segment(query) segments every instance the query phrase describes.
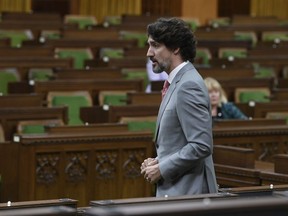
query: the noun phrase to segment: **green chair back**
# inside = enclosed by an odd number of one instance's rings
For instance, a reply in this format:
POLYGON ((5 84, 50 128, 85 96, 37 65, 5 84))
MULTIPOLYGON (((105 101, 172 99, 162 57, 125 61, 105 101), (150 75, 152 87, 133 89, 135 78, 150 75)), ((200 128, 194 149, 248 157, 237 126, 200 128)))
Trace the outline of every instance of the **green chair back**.
POLYGON ((130 68, 132 69, 125 68, 127 69, 123 69, 122 72, 124 76, 124 78, 128 80, 139 79, 143 79, 144 85, 145 90, 146 88, 149 83, 149 79, 146 69, 139 69, 135 68, 137 69, 130 68))
POLYGON ((73 67, 73 68, 78 69, 84 69, 85 67, 85 60, 93 59, 93 57, 90 52, 87 51, 87 49, 71 49, 67 48, 69 49, 60 49, 57 51, 56 52, 58 57, 61 58, 71 58, 74 60, 73 67))
POLYGON ((122 17, 120 16, 106 16, 105 15, 103 24, 108 26, 107 27, 111 25, 113 26, 118 25, 120 25, 122 22, 122 17))
POLYGON ((209 20, 209 25, 213 27, 214 28, 222 27, 225 26, 229 26, 231 23, 231 18, 227 17, 220 17, 213 19, 209 20))
POLYGON ((200 24, 198 19, 196 18, 183 18, 185 22, 189 25, 192 30, 192 31, 196 31, 200 24))
POLYGON ((255 47, 257 45, 258 39, 257 41, 257 36, 255 32, 240 32, 236 31, 234 34, 234 39, 238 41, 250 41, 252 42, 252 46, 255 47))
POLYGON ((82 125, 84 124, 80 117, 80 108, 82 107, 86 107, 91 105, 87 99, 87 98, 84 97, 79 95, 70 95, 64 96, 54 96, 52 99, 52 106, 67 106, 68 108, 68 125, 82 125))
POLYGON ((276 112, 269 112, 266 114, 266 118, 271 119, 284 119, 286 120, 286 124, 288 124, 288 112, 282 112, 278 111, 280 112, 274 111, 276 112))
POLYGON ((140 32, 136 32, 122 31, 121 34, 122 38, 125 39, 137 39, 138 43, 138 47, 142 48, 146 46, 147 42, 147 34, 145 33, 140 32))
POLYGON ((247 51, 241 50, 235 50, 237 49, 233 50, 232 49, 230 50, 226 50, 222 52, 222 54, 221 58, 222 58, 226 59, 231 57, 238 58, 246 58, 247 56, 247 51))
POLYGON ((121 123, 126 123, 128 126, 128 130, 133 131, 150 131, 154 134, 155 134, 156 126, 156 121, 157 117, 155 116, 139 116, 137 117, 122 117, 120 120, 121 123))
POLYGON ((27 31, 7 30, 0 30, 0 38, 9 38, 10 40, 10 46, 13 47, 21 47, 23 41, 27 40, 31 40, 33 39, 33 35, 32 35, 31 31, 27 31))
POLYGON ((71 15, 67 15, 65 18, 65 22, 68 23, 75 23, 77 24, 79 29, 85 29, 89 26, 98 24, 97 23, 96 18, 92 16, 85 16, 71 15))
POLYGON ((267 93, 260 91, 246 91, 248 92, 243 92, 239 94, 239 98, 240 102, 245 103, 247 103, 251 101, 258 102, 268 102, 270 101, 269 96, 267 93))
POLYGON ((196 52, 196 56, 195 58, 196 62, 198 60, 202 63, 200 64, 206 65, 208 66, 210 62, 211 57, 211 53, 205 49, 206 50, 202 49, 198 49, 196 52))
POLYGON ((123 58, 124 54, 124 50, 121 48, 101 48, 100 51, 100 58, 102 59, 107 57, 110 58, 114 59, 117 58, 115 59, 123 58))
POLYGON ((279 40, 279 42, 282 41, 288 41, 288 30, 286 33, 286 31, 284 32, 275 32, 263 33, 262 38, 263 41, 275 41, 279 40))
POLYGON ((29 80, 39 81, 43 81, 50 80, 53 78, 54 74, 52 69, 50 68, 31 68, 28 73, 29 80))
POLYGON ((0 71, 0 94, 5 95, 8 93, 8 83, 12 82, 16 82, 20 79, 17 73, 16 72, 8 71, 0 71))
POLYGON ((24 134, 41 134, 45 133, 45 126, 43 125, 25 125, 24 127, 23 125, 22 132, 24 134))
POLYGON ((56 30, 44 30, 42 31, 41 32, 41 37, 47 39, 53 39, 51 40, 59 39, 61 38, 61 34, 60 31, 56 30))
POLYGON ((281 26, 287 26, 288 22, 288 19, 281 19, 280 21, 279 19, 278 25, 281 26))
POLYGON ((48 126, 59 126, 64 124, 62 119, 41 119, 39 120, 35 120, 19 121, 17 127, 17 133, 22 134, 42 134, 46 132, 45 127, 48 126))
POLYGON ((127 95, 125 94, 120 95, 120 94, 114 94, 109 95, 105 95, 103 100, 103 104, 108 105, 114 105, 116 106, 127 105, 127 95))
POLYGON ((127 105, 127 91, 108 91, 102 90, 104 91, 100 91, 99 94, 98 98, 100 106, 101 105, 113 105, 118 106, 127 105))
POLYGON ((275 69, 271 67, 265 67, 261 66, 263 67, 258 67, 258 68, 255 73, 255 78, 266 78, 275 77, 275 69))
POLYGON ((132 121, 127 123, 128 125, 128 130, 131 131, 141 131, 150 130, 154 135, 156 128, 156 122, 148 121, 132 121))

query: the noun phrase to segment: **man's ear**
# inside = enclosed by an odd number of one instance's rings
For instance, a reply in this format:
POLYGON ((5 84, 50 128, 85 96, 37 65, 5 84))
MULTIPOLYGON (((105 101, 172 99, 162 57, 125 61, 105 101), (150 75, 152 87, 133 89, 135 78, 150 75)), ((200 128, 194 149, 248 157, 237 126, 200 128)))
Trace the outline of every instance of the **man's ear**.
POLYGON ((176 48, 173 52, 174 55, 178 55, 180 51, 180 48, 176 48))

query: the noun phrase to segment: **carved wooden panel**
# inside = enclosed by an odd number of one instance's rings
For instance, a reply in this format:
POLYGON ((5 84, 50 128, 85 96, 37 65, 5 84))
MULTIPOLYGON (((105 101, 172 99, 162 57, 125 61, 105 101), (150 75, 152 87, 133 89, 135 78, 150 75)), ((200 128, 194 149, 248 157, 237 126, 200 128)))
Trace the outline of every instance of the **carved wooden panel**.
MULTIPOLYGON (((49 199, 55 199, 60 198, 62 197, 58 197, 58 193, 57 193, 61 188, 61 184, 60 186, 59 182, 61 178, 61 171, 60 166, 61 160, 61 156, 59 152, 51 152, 47 153, 40 153, 35 155, 35 165, 30 168, 34 168, 35 170, 34 172, 31 170, 32 173, 36 173, 29 178, 36 178, 35 179, 35 187, 33 188, 38 190, 35 190, 33 195, 36 201, 37 200, 42 199, 44 193, 48 200, 49 199)), ((30 179, 31 183, 30 184, 34 182, 30 179)), ((31 159, 33 158, 32 156, 31 159)))
POLYGON ((224 128, 220 129, 215 128, 213 132, 214 138, 214 145, 225 145, 239 147, 249 148, 255 150, 255 160, 267 161, 268 162, 273 162, 273 154, 287 153, 287 142, 288 140, 287 135, 288 131, 287 130, 287 126, 283 125, 284 126, 269 126, 267 127, 263 126, 261 130, 261 126, 241 128, 233 127, 229 129, 228 128, 224 129, 224 128))
POLYGON ((65 155, 67 155, 67 161, 65 165, 65 167, 66 181, 75 183, 80 182, 86 179, 87 179, 88 165, 88 152, 69 152, 65 155))
POLYGON ((56 182, 59 177, 59 161, 60 157, 59 153, 42 154, 36 155, 36 182, 40 184, 44 184, 48 185, 56 182))
POLYGON ((19 195, 19 200, 30 200, 53 199, 67 198, 79 200, 79 206, 87 206, 90 200, 113 199, 152 196, 151 185, 146 182, 140 172, 140 168, 141 164, 145 158, 153 156, 153 144, 151 132, 137 132, 121 131, 107 132, 101 133, 85 133, 65 134, 49 134, 36 136, 26 135, 21 136, 19 163, 22 167, 19 171, 18 191, 19 195))

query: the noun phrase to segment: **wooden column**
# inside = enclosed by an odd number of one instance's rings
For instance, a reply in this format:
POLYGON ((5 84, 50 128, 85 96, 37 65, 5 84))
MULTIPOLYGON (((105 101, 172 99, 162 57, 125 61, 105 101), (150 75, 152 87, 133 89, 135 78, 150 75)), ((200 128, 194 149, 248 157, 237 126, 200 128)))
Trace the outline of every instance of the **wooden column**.
POLYGON ((212 19, 217 17, 217 9, 218 5, 217 4, 217 0, 182 0, 182 9, 181 16, 184 17, 194 17, 199 19, 200 25, 202 25, 206 24, 208 20, 212 19))

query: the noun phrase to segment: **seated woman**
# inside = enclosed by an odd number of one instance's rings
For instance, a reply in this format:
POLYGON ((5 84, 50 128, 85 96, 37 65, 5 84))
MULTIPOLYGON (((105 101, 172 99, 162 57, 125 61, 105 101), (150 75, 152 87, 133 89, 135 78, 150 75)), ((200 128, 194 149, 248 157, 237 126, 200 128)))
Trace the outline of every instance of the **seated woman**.
POLYGON ((212 116, 213 120, 218 119, 248 119, 248 118, 234 103, 230 102, 228 102, 225 91, 224 90, 220 84, 216 79, 209 77, 208 77, 204 79, 205 83, 209 92, 209 95, 211 104, 212 116))

